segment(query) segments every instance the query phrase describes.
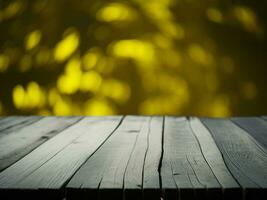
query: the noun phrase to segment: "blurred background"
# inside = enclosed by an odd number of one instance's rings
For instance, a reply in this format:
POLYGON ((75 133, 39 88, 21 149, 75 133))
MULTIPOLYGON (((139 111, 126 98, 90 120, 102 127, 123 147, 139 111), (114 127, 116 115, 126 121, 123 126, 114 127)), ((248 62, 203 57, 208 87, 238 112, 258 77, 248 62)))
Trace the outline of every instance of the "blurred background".
POLYGON ((100 0, 0 0, 0 115, 79 115, 158 114, 213 116, 248 115, 259 115, 267 113, 267 75, 267 43, 266 39, 267 25, 267 1, 229 0, 128 0, 121 1, 100 0))

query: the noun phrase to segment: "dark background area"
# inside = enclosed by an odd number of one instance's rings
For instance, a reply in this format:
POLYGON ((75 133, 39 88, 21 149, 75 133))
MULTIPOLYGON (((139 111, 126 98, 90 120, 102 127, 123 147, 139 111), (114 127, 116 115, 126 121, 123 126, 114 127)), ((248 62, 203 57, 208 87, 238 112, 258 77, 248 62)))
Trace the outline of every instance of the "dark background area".
POLYGON ((0 0, 0 115, 101 115, 124 114, 161 114, 215 116, 246 115, 262 115, 267 113, 266 73, 267 53, 266 29, 267 25, 267 1, 193 0, 165 0, 149 1, 134 0, 128 1, 88 0, 18 0, 14 1, 0 0))

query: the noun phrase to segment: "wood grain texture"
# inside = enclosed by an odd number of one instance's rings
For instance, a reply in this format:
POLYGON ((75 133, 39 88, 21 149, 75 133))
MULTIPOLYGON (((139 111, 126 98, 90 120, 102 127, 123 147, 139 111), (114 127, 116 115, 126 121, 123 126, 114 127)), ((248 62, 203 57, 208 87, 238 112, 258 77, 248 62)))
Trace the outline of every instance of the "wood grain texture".
POLYGON ((0 145, 0 171, 9 166, 30 152, 35 148, 43 143, 58 133, 65 128, 75 123, 79 119, 75 117, 73 118, 68 117, 68 118, 47 117, 42 119, 29 118, 25 121, 24 126, 19 128, 19 130, 16 126, 14 130, 9 129, 8 134, 4 132, 1 136, 0 145), (25 123, 29 125, 27 127, 25 123))
POLYGON ((166 117, 164 129, 164 150, 161 170, 162 184, 162 188, 165 194, 165 199, 184 199, 221 199, 222 197, 221 186, 214 175, 210 167, 204 158, 197 140, 194 135, 186 118, 166 117))
POLYGON ((227 119, 215 119, 203 118, 201 120, 211 132, 214 139, 216 143, 223 155, 226 164, 231 173, 239 183, 244 189, 244 194, 246 199, 265 199, 267 183, 267 155, 265 150, 246 132, 227 119))
POLYGON ((37 116, 10 116, 3 118, 0 122, 0 138, 4 135, 14 131, 19 130, 19 129, 29 125, 41 119, 43 117, 37 116))
POLYGON ((134 200, 143 199, 160 199, 160 188, 158 168, 160 162, 161 156, 161 148, 162 144, 161 141, 162 137, 162 133, 163 117, 147 117, 137 138, 136 143, 133 150, 125 172, 124 185, 124 198, 127 200, 136 199, 134 200))
POLYGON ((21 191, 35 191, 38 195, 38 191, 46 191, 45 195, 47 195, 51 198, 62 198, 63 192, 59 190, 63 185, 74 172, 87 158, 93 150, 92 147, 96 149, 102 140, 97 134, 101 134, 101 131, 108 132, 107 137, 120 121, 121 117, 109 117, 105 118, 97 117, 92 117, 88 118, 85 118, 60 133, 37 148, 29 154, 10 167, 3 171, 0 175, 0 189, 7 193, 11 189, 14 191, 8 195, 18 193, 21 191), (84 151, 91 150, 88 151, 86 157, 84 151))
POLYGON ((143 171, 144 163, 146 155, 146 153, 148 145, 148 137, 150 130, 151 120, 153 120, 149 117, 146 117, 139 132, 137 137, 136 142, 132 151, 126 168, 124 174, 125 174, 124 179, 124 195, 126 200, 134 199, 137 200, 141 200, 142 198, 142 189, 143 171))
POLYGON ((20 123, 22 123, 28 120, 28 118, 32 118, 31 117, 27 117, 13 116, 9 116, 7 117, 3 117, 5 118, 0 119, 0 131, 4 130, 5 129, 20 123))
POLYGON ((242 191, 239 184, 238 184, 229 171, 223 159, 222 155, 220 151, 216 145, 211 135, 207 129, 201 122, 198 118, 194 117, 190 117, 190 125, 201 148, 201 151, 205 159, 222 188, 223 194, 223 198, 226 199, 231 199, 235 200, 238 199, 242 199, 242 191))
MULTIPOLYGON (((125 172, 130 161, 131 155, 138 139, 139 134, 146 134, 146 130, 145 126, 148 126, 148 117, 143 117, 127 116, 115 132, 99 150, 95 152, 73 177, 67 186, 67 199, 77 199, 75 198, 84 199, 122 199, 124 186, 125 172)), ((140 181, 140 175, 137 171, 138 177, 136 179, 140 181)), ((142 167, 142 163, 140 163, 140 167, 142 167)))
POLYGON ((107 199, 130 200, 162 199, 166 200, 215 199, 234 200, 238 199, 242 200, 267 199, 267 118, 261 117, 241 117, 225 119, 148 116, 83 117, 67 117, 9 116, 0 119, 0 199, 46 199, 59 200, 88 199, 103 200, 107 199))
POLYGON ((163 196, 161 194, 160 188, 161 190, 160 175, 159 168, 160 168, 162 156, 162 141, 163 125, 164 121, 163 117, 153 117, 150 123, 150 128, 148 136, 148 143, 143 172, 143 195, 144 199, 159 199, 159 196, 163 196))
POLYGON ((264 119, 257 117, 236 117, 230 119, 241 128, 248 132, 251 136, 267 150, 267 121, 264 120, 264 119))

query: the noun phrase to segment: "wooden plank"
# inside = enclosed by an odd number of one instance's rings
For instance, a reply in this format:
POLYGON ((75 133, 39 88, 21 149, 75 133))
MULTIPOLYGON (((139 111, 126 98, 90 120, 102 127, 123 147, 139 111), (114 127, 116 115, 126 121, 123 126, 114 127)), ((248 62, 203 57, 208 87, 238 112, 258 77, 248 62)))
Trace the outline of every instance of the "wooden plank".
POLYGON ((142 126, 138 135, 128 163, 125 171, 124 184, 124 199, 129 200, 131 199, 140 200, 142 199, 142 188, 143 170, 146 153, 148 145, 148 136, 150 131, 150 127, 152 118, 148 117, 144 119, 144 123, 142 126))
POLYGON ((22 117, 14 116, 8 116, 6 117, 2 117, 0 120, 0 130, 4 129, 9 126, 11 125, 11 127, 14 123, 14 121, 16 125, 16 121, 17 117, 19 119, 23 119, 22 117))
MULTIPOLYGON (((114 199, 123 199, 123 190, 125 186, 125 173, 128 167, 133 151, 136 147, 139 135, 142 134, 143 126, 147 125, 147 121, 145 117, 130 117, 129 123, 124 123, 125 127, 120 131, 124 134, 118 139, 124 142, 123 147, 121 150, 113 152, 111 156, 113 160, 109 166, 106 170, 101 181, 99 188, 100 189, 99 194, 99 199, 104 200, 109 198, 114 199), (129 134, 133 135, 129 138, 129 134)), ((113 147, 117 148, 117 144, 113 143, 113 147)), ((137 163, 141 166, 142 166, 142 163, 137 163)))
POLYGON ((241 128, 248 132, 251 136, 267 150, 267 122, 263 119, 256 117, 236 117, 230 119, 241 128))
POLYGON ((17 123, 20 123, 27 120, 27 117, 13 116, 8 116, 6 117, 2 117, 4 118, 0 119, 0 131, 9 127, 10 126, 11 126, 17 123))
POLYGON ((191 117, 190 120, 190 125, 201 148, 201 151, 205 159, 212 171, 218 181, 222 187, 223 191, 223 198, 228 200, 233 199, 233 200, 242 199, 242 191, 239 185, 232 176, 224 162, 222 155, 220 151, 216 145, 212 137, 206 127, 201 123, 199 119, 195 117, 191 117))
MULTIPOLYGON (((90 127, 86 126, 82 131, 85 133, 76 139, 57 154, 52 158, 18 184, 18 187, 34 189, 39 188, 45 189, 47 188, 58 189, 65 183, 68 178, 72 176, 77 169, 86 161, 91 154, 95 152, 98 148, 112 133, 116 128, 119 124, 121 117, 107 117, 102 119, 98 123, 92 124, 90 127), (44 176, 45 173, 48 176, 44 176)), ((80 130, 84 127, 79 127, 80 130)))
POLYGON ((5 170, 0 175, 0 192, 4 193, 7 196, 26 197, 22 195, 27 195, 27 198, 62 199, 64 192, 60 189, 65 183, 88 157, 89 157, 92 152, 96 150, 101 143, 109 136, 119 123, 122 117, 86 117, 75 124, 41 145, 29 154, 5 170))
POLYGON ((210 167, 204 158, 197 140, 194 135, 186 118, 166 117, 164 128, 164 144, 163 148, 164 150, 161 169, 162 188, 164 193, 164 199, 197 199, 222 199, 221 185, 219 184, 210 167))
POLYGON ((23 128, 24 127, 28 126, 40 120, 41 119, 43 118, 39 116, 28 116, 27 118, 26 116, 24 120, 24 117, 8 117, 9 120, 14 121, 10 119, 21 118, 21 120, 20 121, 16 120, 13 120, 19 122, 17 123, 13 123, 12 125, 5 128, 0 131, 0 141, 1 139, 1 138, 6 136, 7 134, 16 132, 17 131, 23 128))
POLYGON ((206 126, 210 131, 216 143, 223 155, 226 164, 231 173, 239 183, 244 189, 244 194, 246 199, 266 199, 267 175, 267 153, 249 134, 229 120, 227 119, 213 119, 205 118, 201 120, 206 126))
POLYGON ((158 168, 160 162, 161 156, 161 146, 163 118, 161 117, 151 117, 146 119, 139 134, 135 145, 133 150, 125 172, 124 189, 124 199, 126 200, 151 199, 155 198, 156 199, 160 199, 160 188, 158 168))
POLYGON ((61 131, 65 128, 71 125, 76 122, 80 118, 74 117, 73 118, 67 117, 62 118, 52 117, 47 117, 40 120, 35 118, 36 117, 31 118, 27 117, 27 121, 24 120, 24 124, 31 124, 28 126, 20 127, 18 130, 15 126, 15 130, 11 129, 7 130, 8 134, 2 134, 0 140, 0 171, 1 171, 15 162, 31 151, 35 148, 49 139, 61 131))
POLYGON ((124 120, 121 125, 116 131, 102 147, 99 150, 95 152, 72 178, 67 186, 67 192, 66 198, 69 199, 121 199, 123 198, 123 189, 124 185, 125 171, 129 162, 134 147, 137 143, 137 139, 140 132, 146 132, 142 127, 147 125, 147 117, 143 117, 127 116, 124 120))
POLYGON ((161 197, 161 193, 159 193, 161 188, 159 169, 160 165, 161 165, 162 151, 162 144, 163 122, 163 118, 161 117, 153 117, 151 121, 151 123, 148 138, 148 146, 144 165, 143 176, 143 195, 144 199, 160 199, 159 194, 161 197))
POLYGON ((15 130, 28 125, 37 121, 41 119, 43 117, 37 116, 10 116, 3 118, 0 122, 0 138, 3 134, 8 133, 14 131, 16 131, 15 130))

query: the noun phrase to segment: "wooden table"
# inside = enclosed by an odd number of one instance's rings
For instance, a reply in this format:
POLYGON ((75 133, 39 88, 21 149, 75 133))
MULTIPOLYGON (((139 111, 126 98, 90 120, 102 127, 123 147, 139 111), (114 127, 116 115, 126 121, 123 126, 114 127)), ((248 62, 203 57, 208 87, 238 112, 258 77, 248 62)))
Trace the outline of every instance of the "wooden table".
POLYGON ((65 199, 69 200, 90 199, 114 199, 118 200, 159 199, 173 200, 204 199, 267 199, 267 117, 257 117, 221 119, 208 118, 155 116, 151 117, 139 116, 85 117, 49 117, 29 116, 25 117, 12 116, 0 118, 0 199, 65 199))

